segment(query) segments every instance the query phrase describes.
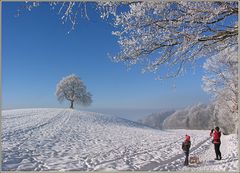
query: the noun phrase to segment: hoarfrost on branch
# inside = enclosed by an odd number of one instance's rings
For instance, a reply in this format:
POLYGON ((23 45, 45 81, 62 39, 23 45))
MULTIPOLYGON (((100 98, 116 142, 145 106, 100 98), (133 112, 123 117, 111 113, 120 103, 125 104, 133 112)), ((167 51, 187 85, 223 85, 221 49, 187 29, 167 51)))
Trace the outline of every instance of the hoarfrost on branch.
MULTIPOLYGON (((110 57, 116 62, 123 62, 129 65, 143 63, 143 72, 151 72, 158 73, 158 79, 163 79, 172 77, 176 77, 184 73, 187 69, 191 69, 198 58, 209 57, 218 53, 229 47, 237 46, 238 24, 238 1, 220 2, 191 2, 187 1, 169 2, 141 2, 137 1, 125 2, 104 2, 50 2, 51 7, 56 10, 61 17, 63 23, 70 21, 74 30, 78 20, 78 16, 88 18, 88 4, 93 4, 93 8, 100 13, 100 17, 110 20, 116 28, 112 32, 118 39, 118 43, 120 47, 120 52, 110 57)), ((34 5, 28 5, 32 8, 39 5, 35 3, 34 5)))
POLYGON ((206 72, 202 79, 203 81, 203 88, 206 92, 210 93, 213 97, 216 105, 216 109, 221 112, 226 112, 221 116, 226 116, 226 114, 230 115, 234 122, 238 122, 238 55, 237 57, 238 51, 237 46, 231 48, 227 48, 223 51, 218 54, 207 59, 203 66, 206 72))
POLYGON ((237 2, 138 2, 130 5, 130 10, 126 12, 116 15, 115 25, 118 29, 112 33, 118 37, 118 42, 121 48, 121 52, 112 58, 117 62, 129 62, 129 64, 135 64, 139 62, 144 62, 145 66, 144 71, 157 72, 158 70, 160 79, 164 78, 175 77, 183 73, 186 68, 191 66, 197 59, 204 56, 209 57, 229 47, 236 46, 237 44, 238 27, 237 23, 238 7, 237 2))

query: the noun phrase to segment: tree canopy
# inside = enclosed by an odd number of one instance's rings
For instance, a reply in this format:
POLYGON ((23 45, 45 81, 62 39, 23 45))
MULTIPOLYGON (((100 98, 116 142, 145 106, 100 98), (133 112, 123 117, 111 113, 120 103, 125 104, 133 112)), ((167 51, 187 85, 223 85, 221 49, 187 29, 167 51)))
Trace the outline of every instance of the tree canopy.
POLYGON ((145 66, 144 71, 159 72, 159 79, 179 76, 177 75, 182 74, 187 67, 191 67, 194 62, 199 58, 212 56, 225 49, 237 45, 238 27, 238 2, 184 2, 180 2, 143 2, 135 3, 130 5, 130 10, 116 15, 115 25, 118 29, 112 33, 118 37, 118 42, 121 48, 121 52, 113 57, 115 61, 120 62, 124 61, 133 64, 144 62, 145 66))
POLYGON ((73 74, 63 78, 57 85, 56 91, 56 95, 59 101, 62 102, 65 100, 70 101, 70 108, 72 108, 73 110, 74 104, 79 104, 85 106, 87 106, 91 104, 92 102, 92 96, 90 92, 88 92, 86 87, 81 79, 77 76, 73 74))

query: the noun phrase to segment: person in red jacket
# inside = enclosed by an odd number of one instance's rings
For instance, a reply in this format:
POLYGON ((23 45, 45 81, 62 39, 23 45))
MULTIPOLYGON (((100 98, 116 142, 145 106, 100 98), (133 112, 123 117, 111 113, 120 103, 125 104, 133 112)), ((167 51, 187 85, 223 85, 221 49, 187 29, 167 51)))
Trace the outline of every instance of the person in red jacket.
POLYGON ((211 131, 210 136, 214 137, 213 138, 214 147, 216 155, 215 161, 216 160, 220 160, 222 159, 220 150, 221 140, 220 141, 221 136, 221 132, 219 128, 220 127, 215 127, 214 131, 211 131))
POLYGON ((188 162, 189 152, 191 145, 190 136, 188 135, 187 134, 185 140, 182 144, 182 148, 185 154, 186 158, 185 159, 184 166, 188 166, 190 164, 188 162))

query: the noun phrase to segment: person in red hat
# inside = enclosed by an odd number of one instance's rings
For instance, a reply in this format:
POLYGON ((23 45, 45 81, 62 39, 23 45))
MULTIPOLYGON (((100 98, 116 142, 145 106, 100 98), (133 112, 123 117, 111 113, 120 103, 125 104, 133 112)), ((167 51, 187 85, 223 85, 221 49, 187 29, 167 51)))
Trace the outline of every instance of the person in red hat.
POLYGON ((189 151, 191 146, 190 136, 188 135, 187 134, 185 140, 182 144, 182 148, 184 152, 186 157, 184 162, 184 166, 188 166, 189 164, 188 159, 189 155, 189 151))

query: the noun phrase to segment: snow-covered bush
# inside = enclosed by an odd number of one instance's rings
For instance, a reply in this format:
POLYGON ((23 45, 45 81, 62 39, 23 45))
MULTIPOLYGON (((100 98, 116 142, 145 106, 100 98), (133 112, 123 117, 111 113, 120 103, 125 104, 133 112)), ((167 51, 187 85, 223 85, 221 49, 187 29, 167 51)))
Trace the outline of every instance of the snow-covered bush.
POLYGON ((59 101, 61 102, 65 100, 70 101, 70 108, 73 108, 74 104, 79 104, 85 106, 87 106, 91 104, 92 102, 92 97, 91 93, 86 90, 86 87, 81 79, 77 76, 73 74, 63 78, 57 85, 56 91, 56 95, 59 101))

